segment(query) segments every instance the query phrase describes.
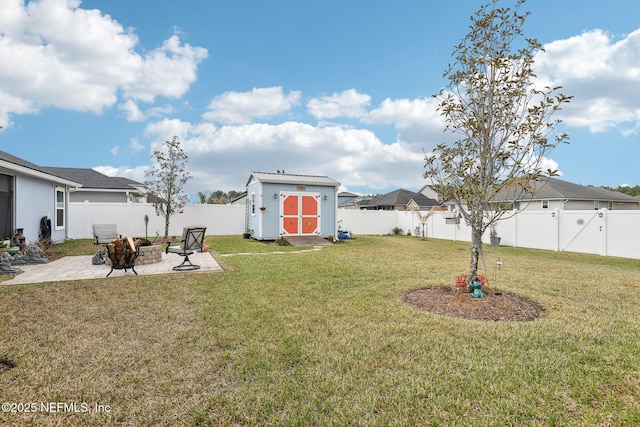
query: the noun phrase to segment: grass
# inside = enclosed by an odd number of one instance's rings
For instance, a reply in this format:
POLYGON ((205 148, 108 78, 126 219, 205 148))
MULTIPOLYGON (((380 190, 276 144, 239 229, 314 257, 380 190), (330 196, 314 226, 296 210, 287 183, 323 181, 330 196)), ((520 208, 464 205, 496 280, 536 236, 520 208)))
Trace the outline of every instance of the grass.
MULTIPOLYGON (((207 237, 207 242, 216 254, 256 253, 252 255, 217 256, 225 268, 225 272, 132 277, 0 287, 0 387, 3 402, 66 402, 108 405, 109 413, 0 413, 0 424, 51 425, 516 425, 640 425, 640 283, 638 261, 503 247, 498 254, 487 252, 488 275, 493 286, 534 299, 546 307, 545 316, 533 322, 489 323, 444 317, 420 311, 401 302, 408 289, 454 282, 456 274, 465 272, 469 256, 467 243, 390 236, 367 237, 309 252, 297 252, 298 248, 274 247, 236 237, 207 237), (496 278, 495 265, 498 255, 504 266, 496 278)), ((89 242, 69 242, 70 253, 96 252, 89 242)), ((67 242, 55 250, 67 251, 67 242)))

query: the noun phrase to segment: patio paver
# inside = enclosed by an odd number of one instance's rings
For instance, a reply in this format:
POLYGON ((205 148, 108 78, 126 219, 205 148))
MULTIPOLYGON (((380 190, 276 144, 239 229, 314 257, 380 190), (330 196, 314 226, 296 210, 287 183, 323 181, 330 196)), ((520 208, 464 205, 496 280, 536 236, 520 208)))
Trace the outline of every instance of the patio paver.
MULTIPOLYGON (((0 286, 45 282, 105 278, 111 268, 107 264, 97 265, 92 265, 92 256, 68 256, 46 264, 15 266, 25 272, 17 275, 11 280, 0 281, 0 286)), ((189 257, 193 264, 200 265, 200 269, 191 271, 179 272, 172 270, 173 266, 179 265, 182 261, 182 257, 175 254, 162 254, 161 262, 152 264, 136 266, 135 269, 139 276, 148 275, 204 272, 219 271, 224 271, 209 251, 202 253, 195 253, 189 257)), ((127 271, 121 270, 114 270, 109 277, 109 279, 127 276, 135 276, 134 272, 129 269, 127 271)))

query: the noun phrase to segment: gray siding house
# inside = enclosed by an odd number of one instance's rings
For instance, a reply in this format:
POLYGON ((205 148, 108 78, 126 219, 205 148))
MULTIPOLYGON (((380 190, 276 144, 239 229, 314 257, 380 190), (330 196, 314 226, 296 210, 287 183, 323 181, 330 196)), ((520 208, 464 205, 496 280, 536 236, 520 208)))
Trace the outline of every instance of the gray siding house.
POLYGON ((41 220, 45 217, 51 221, 51 241, 56 242, 63 242, 67 236, 68 195, 70 190, 81 186, 78 182, 58 176, 39 166, 0 150, 0 239, 4 240, 10 238, 21 227, 27 243, 38 241, 39 237, 41 220))
POLYGON ((503 202, 520 203, 520 208, 528 211, 561 210, 596 210, 605 208, 609 210, 639 210, 638 200, 631 196, 599 187, 587 186, 576 184, 553 177, 542 177, 536 181, 531 183, 526 193, 516 200, 507 193, 497 196, 494 200, 499 203, 503 202))
POLYGON ((107 202, 123 203, 128 201, 135 202, 146 202, 146 190, 144 185, 135 181, 122 177, 109 177, 92 169, 86 168, 42 167, 42 169, 49 172, 54 175, 80 183, 80 187, 72 189, 69 195, 69 202, 82 202, 86 201, 102 203, 107 202))
POLYGON ((372 198, 369 202, 361 206, 361 209, 372 210, 395 210, 399 211, 414 210, 428 210, 435 206, 440 206, 437 201, 422 194, 403 189, 398 189, 383 195, 372 198))
POLYGON ((340 183, 326 176, 299 175, 279 173, 252 172, 246 184, 247 192, 247 202, 246 221, 248 233, 254 238, 260 240, 274 240, 282 237, 293 236, 319 236, 324 238, 336 234, 337 208, 337 193, 340 183))

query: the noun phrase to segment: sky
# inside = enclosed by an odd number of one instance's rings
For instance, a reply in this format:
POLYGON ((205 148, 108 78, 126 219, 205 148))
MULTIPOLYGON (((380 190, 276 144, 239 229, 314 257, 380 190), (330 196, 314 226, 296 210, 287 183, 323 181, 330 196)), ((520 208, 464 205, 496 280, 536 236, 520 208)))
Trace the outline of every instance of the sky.
MULTIPOLYGON (((92 168, 111 176, 124 176, 143 183, 152 152, 177 135, 189 159, 187 167, 192 177, 185 188, 194 202, 198 192, 243 190, 252 171, 330 176, 341 183, 341 190, 361 194, 385 193, 400 188, 416 191, 424 185, 424 156, 437 144, 451 141, 432 95, 447 85, 443 75, 454 49, 469 31, 470 17, 486 1, 278 0, 183 0, 179 2, 160 0, 0 0, 0 149, 41 166, 92 168)), ((546 51, 537 54, 535 70, 540 79, 563 87, 562 92, 575 98, 554 117, 563 120, 559 130, 570 134, 570 142, 553 149, 545 163, 560 170, 561 178, 578 184, 611 187, 640 184, 640 2, 636 0, 529 0, 524 8, 531 12, 522 31, 543 44, 546 51)), ((500 0, 503 6, 513 6, 513 0, 500 0)))

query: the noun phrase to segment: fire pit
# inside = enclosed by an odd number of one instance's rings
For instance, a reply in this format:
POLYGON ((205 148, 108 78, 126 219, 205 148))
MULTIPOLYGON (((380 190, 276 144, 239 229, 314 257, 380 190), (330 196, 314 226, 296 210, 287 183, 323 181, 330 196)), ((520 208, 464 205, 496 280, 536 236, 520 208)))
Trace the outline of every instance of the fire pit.
POLYGON ((162 249, 162 245, 156 244, 157 245, 141 246, 139 248, 139 255, 136 262, 137 265, 143 265, 157 263, 161 261, 162 249))
MULTIPOLYGON (((156 245, 139 246, 139 254, 136 260, 136 265, 146 265, 161 262, 162 250, 162 246, 158 244, 154 244, 156 245)), ((106 264, 111 266, 111 260, 106 256, 106 264)))

